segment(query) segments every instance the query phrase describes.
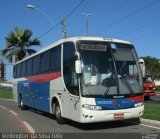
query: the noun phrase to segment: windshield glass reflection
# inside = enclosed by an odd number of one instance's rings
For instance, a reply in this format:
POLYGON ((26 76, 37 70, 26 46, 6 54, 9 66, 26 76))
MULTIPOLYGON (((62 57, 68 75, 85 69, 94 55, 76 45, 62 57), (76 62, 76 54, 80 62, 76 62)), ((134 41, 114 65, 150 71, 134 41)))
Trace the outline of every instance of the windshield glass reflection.
POLYGON ((137 93, 141 93, 142 91, 140 84, 141 85, 140 73, 136 63, 132 49, 129 47, 123 44, 110 43, 98 42, 84 42, 80 46, 80 53, 82 61, 82 68, 83 72, 81 80, 82 80, 82 95, 87 96, 104 96, 102 97, 117 95, 133 95, 137 93))

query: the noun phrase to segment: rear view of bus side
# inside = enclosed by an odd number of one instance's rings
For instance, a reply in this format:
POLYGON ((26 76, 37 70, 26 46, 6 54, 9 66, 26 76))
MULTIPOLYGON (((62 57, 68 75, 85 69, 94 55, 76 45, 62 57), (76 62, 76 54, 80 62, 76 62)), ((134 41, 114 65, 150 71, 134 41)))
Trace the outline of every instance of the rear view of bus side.
POLYGON ((49 113, 54 114, 58 123, 63 123, 65 118, 82 123, 110 121, 135 118, 143 116, 144 104, 142 77, 137 55, 134 47, 131 43, 124 41, 112 39, 91 37, 75 37, 61 40, 41 50, 35 54, 20 61, 14 65, 14 74, 15 82, 14 89, 17 94, 19 104, 22 109, 29 107, 34 108, 49 113))

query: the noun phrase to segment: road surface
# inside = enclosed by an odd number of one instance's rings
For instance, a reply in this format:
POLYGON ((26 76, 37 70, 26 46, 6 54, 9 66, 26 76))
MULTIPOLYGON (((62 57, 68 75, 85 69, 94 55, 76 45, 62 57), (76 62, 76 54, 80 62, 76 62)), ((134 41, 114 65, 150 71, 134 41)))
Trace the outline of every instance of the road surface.
POLYGON ((156 95, 158 96, 151 96, 150 99, 145 101, 145 103, 149 103, 153 104, 160 105, 160 95, 156 95))
POLYGON ((88 138, 94 139, 99 138, 99 139, 103 138, 108 139, 106 138, 130 139, 144 139, 150 137, 154 137, 154 139, 159 139, 160 137, 160 128, 142 124, 137 122, 136 120, 127 121, 105 122, 101 123, 85 124, 81 124, 68 120, 66 124, 62 125, 57 124, 57 122, 53 119, 51 115, 47 114, 43 114, 42 112, 38 112, 27 110, 23 111, 18 107, 16 103, 12 101, 0 100, 0 131, 1 135, 0 138, 6 138, 9 136, 14 137, 13 135, 17 133, 35 133, 37 134, 33 134, 35 139, 38 138, 44 138, 49 139, 54 137, 59 139, 62 138, 72 138, 76 139, 83 138, 83 139, 88 138))

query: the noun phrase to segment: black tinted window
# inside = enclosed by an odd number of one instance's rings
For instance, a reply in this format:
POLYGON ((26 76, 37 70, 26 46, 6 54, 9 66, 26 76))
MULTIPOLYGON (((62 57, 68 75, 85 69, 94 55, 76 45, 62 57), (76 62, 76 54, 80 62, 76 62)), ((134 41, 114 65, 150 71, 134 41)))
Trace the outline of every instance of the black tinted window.
POLYGON ((41 72, 45 72, 49 71, 50 63, 50 51, 48 51, 46 52, 41 54, 41 72))
POLYGON ((33 74, 36 74, 40 72, 40 56, 39 55, 33 58, 33 74))
POLYGON ((13 77, 16 78, 16 72, 17 66, 14 66, 13 73, 13 77))
POLYGON ((28 59, 30 60, 27 60, 27 72, 26 70, 27 74, 28 75, 32 74, 32 59, 28 59))
POLYGON ((51 69, 52 71, 56 71, 60 70, 61 64, 61 46, 59 46, 57 47, 52 49, 51 52, 51 69))
POLYGON ((21 71, 21 64, 18 64, 17 67, 17 75, 15 76, 20 77, 21 71))
POLYGON ((26 73, 26 62, 27 61, 23 62, 21 66, 22 66, 21 69, 21 76, 24 76, 26 73))
POLYGON ((63 71, 64 81, 67 88, 69 92, 70 93, 74 95, 79 95, 79 92, 78 79, 77 75, 75 71, 75 48, 73 43, 69 42, 68 43, 64 43, 63 48, 63 71))

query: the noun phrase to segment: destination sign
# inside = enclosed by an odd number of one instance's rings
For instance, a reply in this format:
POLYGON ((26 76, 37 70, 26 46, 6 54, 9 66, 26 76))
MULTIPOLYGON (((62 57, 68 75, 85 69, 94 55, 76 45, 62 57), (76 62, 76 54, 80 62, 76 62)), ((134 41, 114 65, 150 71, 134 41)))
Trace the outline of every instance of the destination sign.
POLYGON ((104 45, 100 45, 86 44, 82 44, 81 47, 82 50, 86 50, 97 51, 106 51, 106 47, 108 46, 104 45))

